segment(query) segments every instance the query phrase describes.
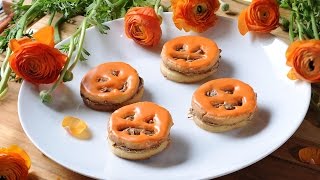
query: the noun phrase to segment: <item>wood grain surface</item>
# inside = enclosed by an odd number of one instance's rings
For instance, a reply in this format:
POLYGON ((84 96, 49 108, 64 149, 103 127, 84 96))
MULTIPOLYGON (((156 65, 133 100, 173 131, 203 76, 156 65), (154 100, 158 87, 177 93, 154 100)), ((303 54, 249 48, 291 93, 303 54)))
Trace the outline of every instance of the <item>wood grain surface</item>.
MULTIPOLYGON (((277 150, 270 155, 258 162, 246 168, 225 176, 218 178, 221 179, 303 179, 307 180, 316 179, 320 179, 320 167, 315 165, 311 165, 300 162, 297 156, 297 152, 300 148, 308 146, 320 146, 320 141, 319 114, 311 109, 310 108, 302 124, 292 137, 283 145, 277 150)), ((0 101, 0 145, 5 147, 13 144, 17 144, 27 151, 32 160, 32 165, 30 172, 29 179, 33 180, 50 179, 69 179, 73 180, 91 179, 73 172, 59 165, 45 156, 33 145, 24 132, 20 124, 17 109, 18 94, 21 85, 10 81, 9 86, 9 92, 5 100, 0 101)), ((75 30, 81 21, 83 17, 79 16, 68 22, 63 24, 60 32, 63 39, 64 39, 71 35, 75 30)), ((246 5, 229 0, 224 0, 230 4, 230 9, 229 13, 219 12, 218 15, 225 16, 236 19, 238 14, 246 5)), ((33 24, 30 28, 36 30, 40 28, 46 24, 49 16, 45 16, 33 24)), ((288 35, 279 28, 272 33, 289 44, 288 35)), ((286 11, 281 11, 282 15, 286 15, 286 11)), ((3 59, 3 54, 0 58, 3 59)))

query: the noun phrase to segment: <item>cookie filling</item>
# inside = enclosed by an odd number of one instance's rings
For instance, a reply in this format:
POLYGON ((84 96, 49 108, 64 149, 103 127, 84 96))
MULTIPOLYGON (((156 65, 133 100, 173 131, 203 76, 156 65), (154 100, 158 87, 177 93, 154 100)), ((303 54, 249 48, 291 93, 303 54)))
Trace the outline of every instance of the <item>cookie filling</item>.
POLYGON ((175 70, 169 67, 164 63, 163 63, 166 68, 172 71, 174 71, 182 74, 186 76, 191 76, 205 74, 210 72, 213 71, 217 70, 218 66, 219 68, 220 57, 219 60, 210 68, 204 71, 189 72, 185 73, 187 72, 177 71, 175 68, 175 70))
POLYGON ((204 118, 198 116, 195 114, 193 109, 190 109, 190 113, 191 115, 196 117, 205 124, 209 125, 210 126, 220 127, 225 126, 233 126, 242 122, 249 121, 252 119, 254 113, 251 114, 248 118, 238 122, 231 124, 217 124, 212 122, 206 121, 201 120, 204 118))
MULTIPOLYGON (((113 142, 112 146, 116 148, 120 149, 127 152, 136 153, 144 153, 142 152, 153 150, 159 148, 162 143, 166 141, 161 141, 163 142, 159 142, 159 144, 151 147, 150 148, 142 149, 131 149, 123 145, 120 145, 113 142)), ((168 138, 167 141, 170 141, 168 138)))

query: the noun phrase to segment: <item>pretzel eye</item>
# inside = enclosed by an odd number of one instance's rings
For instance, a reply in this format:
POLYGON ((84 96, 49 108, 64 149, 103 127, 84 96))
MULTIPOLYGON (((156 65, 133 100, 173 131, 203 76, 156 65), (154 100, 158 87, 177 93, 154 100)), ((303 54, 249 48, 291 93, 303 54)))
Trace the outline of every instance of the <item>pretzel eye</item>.
POLYGON ((153 124, 154 123, 154 119, 151 119, 146 122, 149 124, 153 124))
POLYGON ((134 113, 133 115, 129 115, 124 118, 126 120, 133 121, 134 119, 134 113))
POLYGON ((186 46, 181 44, 179 46, 178 44, 175 48, 175 50, 179 52, 183 52, 186 51, 186 46))
POLYGON ((114 76, 119 76, 120 71, 118 70, 114 70, 110 73, 114 76))
POLYGON ((217 95, 217 92, 214 90, 209 90, 211 91, 207 91, 205 95, 209 97, 212 97, 217 95))

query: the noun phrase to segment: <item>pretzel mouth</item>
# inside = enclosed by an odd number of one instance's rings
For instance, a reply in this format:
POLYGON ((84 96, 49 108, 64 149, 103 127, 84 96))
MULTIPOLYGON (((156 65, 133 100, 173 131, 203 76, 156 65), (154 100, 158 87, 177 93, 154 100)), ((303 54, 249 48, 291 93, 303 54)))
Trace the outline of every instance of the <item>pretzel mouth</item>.
MULTIPOLYGON (((123 103, 123 102, 115 104, 105 101, 103 102, 99 102, 93 101, 86 97, 81 93, 80 94, 82 98, 83 98, 90 103, 94 105, 99 105, 110 106, 108 105, 112 106, 117 105, 123 103)), ((135 97, 135 94, 136 96, 143 87, 144 83, 144 82, 143 78, 139 77, 139 83, 138 90, 127 100, 125 101, 129 101, 135 97)))
MULTIPOLYGON (((201 121, 205 124, 211 126, 219 127, 226 126, 234 126, 243 122, 247 121, 251 121, 253 114, 253 113, 247 118, 242 120, 235 123, 229 124, 219 124, 207 121, 203 121, 201 118, 200 121, 201 121)), ((198 118, 199 120, 199 117, 198 118)))
POLYGON ((211 68, 203 70, 204 71, 199 70, 201 71, 194 71, 190 70, 189 72, 182 71, 182 70, 180 71, 176 69, 171 68, 167 65, 164 63, 163 63, 166 68, 172 71, 175 71, 187 76, 192 76, 197 75, 204 74, 208 73, 212 71, 216 71, 218 69, 220 62, 221 57, 219 57, 219 58, 216 62, 211 68))

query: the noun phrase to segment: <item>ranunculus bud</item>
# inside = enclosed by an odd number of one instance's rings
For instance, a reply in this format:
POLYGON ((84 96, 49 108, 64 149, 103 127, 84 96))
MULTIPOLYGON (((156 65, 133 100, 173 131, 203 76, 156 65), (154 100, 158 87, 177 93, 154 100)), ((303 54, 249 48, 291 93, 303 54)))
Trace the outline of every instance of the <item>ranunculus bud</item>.
POLYGON ((161 20, 158 16, 153 8, 147 7, 134 7, 130 9, 129 9, 125 16, 125 32, 127 36, 127 37, 132 39, 137 43, 144 46, 154 46, 158 44, 160 40, 162 35, 162 31, 160 26, 161 24, 161 20))

